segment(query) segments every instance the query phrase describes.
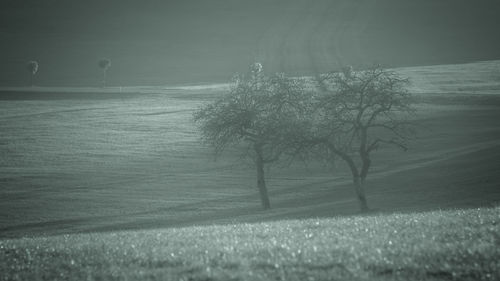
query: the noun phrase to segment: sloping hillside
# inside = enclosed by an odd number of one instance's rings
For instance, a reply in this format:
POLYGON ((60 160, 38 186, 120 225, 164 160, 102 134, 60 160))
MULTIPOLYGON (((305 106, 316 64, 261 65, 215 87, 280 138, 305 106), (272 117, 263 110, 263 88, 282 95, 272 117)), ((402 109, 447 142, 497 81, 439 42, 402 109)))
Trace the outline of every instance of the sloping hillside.
MULTIPOLYGON (((254 170, 249 163, 240 163, 238 153, 231 152, 214 161, 211 150, 201 144, 191 117, 193 110, 222 91, 219 87, 211 88, 169 88, 160 93, 148 92, 136 93, 126 88, 123 94, 78 92, 75 88, 67 93, 33 92, 19 93, 0 92, 0 171, 0 236, 12 236, 138 228, 151 228, 197 224, 345 215, 358 213, 346 168, 340 163, 333 173, 317 162, 305 167, 298 163, 286 168, 274 167, 267 174, 273 209, 267 213, 261 210, 256 188, 254 170)), ((499 61, 481 63, 398 69, 412 77, 417 104, 418 135, 407 152, 383 149, 376 154, 367 189, 370 207, 381 212, 408 211, 491 205, 499 203, 500 137, 500 81, 497 70, 499 61)))

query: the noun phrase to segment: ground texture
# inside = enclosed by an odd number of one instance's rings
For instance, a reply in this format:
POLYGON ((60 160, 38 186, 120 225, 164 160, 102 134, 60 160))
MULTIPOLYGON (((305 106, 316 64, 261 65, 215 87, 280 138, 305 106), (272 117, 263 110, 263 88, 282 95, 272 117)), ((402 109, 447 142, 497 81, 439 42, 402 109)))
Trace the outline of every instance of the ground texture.
POLYGON ((282 221, 270 223, 240 224, 126 232, 82 234, 8 240, 0 240, 0 280, 226 280, 498 280, 500 276, 500 207, 463 210, 425 212, 421 213, 342 217, 327 219, 313 219, 282 221))

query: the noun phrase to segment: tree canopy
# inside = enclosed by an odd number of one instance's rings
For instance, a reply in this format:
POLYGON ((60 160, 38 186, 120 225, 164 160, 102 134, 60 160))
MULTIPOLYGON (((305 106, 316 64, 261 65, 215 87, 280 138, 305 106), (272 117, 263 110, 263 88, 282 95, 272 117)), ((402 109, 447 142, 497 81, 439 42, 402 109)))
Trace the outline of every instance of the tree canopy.
POLYGON ((406 150, 408 142, 413 135, 412 115, 414 111, 410 94, 406 89, 409 81, 393 71, 377 66, 365 70, 357 71, 348 68, 322 76, 317 84, 301 79, 288 78, 281 74, 264 76, 261 65, 253 65, 251 75, 236 77, 230 92, 214 102, 206 105, 198 110, 194 116, 199 125, 204 140, 215 148, 217 154, 234 145, 246 145, 246 156, 250 156, 255 162, 257 170, 257 183, 264 208, 270 208, 264 177, 264 165, 272 163, 285 156, 293 158, 311 155, 319 156, 333 164, 337 158, 346 163, 351 173, 356 196, 362 211, 369 210, 365 192, 365 182, 372 164, 372 154, 382 146, 395 146, 406 150))
POLYGON ((410 95, 406 89, 409 81, 399 76, 396 72, 376 66, 369 69, 357 71, 347 68, 340 72, 327 74, 319 81, 320 89, 312 100, 312 110, 308 115, 309 123, 296 133, 294 137, 302 148, 320 150, 322 155, 332 162, 336 158, 342 159, 348 166, 351 171, 357 197, 362 211, 369 210, 364 189, 365 181, 371 166, 371 153, 377 150, 381 145, 393 145, 406 150, 408 141, 413 134, 411 116, 414 111, 410 95))
POLYGON ((278 160, 289 147, 286 143, 287 129, 291 126, 290 122, 297 119, 293 116, 300 114, 300 102, 304 93, 304 84, 302 80, 289 78, 280 73, 270 76, 263 75, 262 66, 254 64, 250 75, 237 75, 234 80, 230 92, 214 102, 206 105, 199 109, 194 115, 194 119, 199 125, 204 140, 215 148, 215 152, 219 154, 231 145, 245 145, 244 154, 253 159, 256 165, 258 180, 257 184, 259 188, 264 208, 269 208, 270 205, 265 184, 263 166, 278 160))
POLYGON ((33 86, 34 84, 34 77, 38 71, 39 67, 39 63, 36 61, 32 60, 27 62, 26 67, 30 74, 30 86, 33 86))
POLYGON ((101 68, 103 72, 102 82, 102 86, 105 87, 107 83, 107 72, 108 70, 111 66, 111 60, 106 58, 103 58, 99 60, 98 63, 99 68, 101 68))

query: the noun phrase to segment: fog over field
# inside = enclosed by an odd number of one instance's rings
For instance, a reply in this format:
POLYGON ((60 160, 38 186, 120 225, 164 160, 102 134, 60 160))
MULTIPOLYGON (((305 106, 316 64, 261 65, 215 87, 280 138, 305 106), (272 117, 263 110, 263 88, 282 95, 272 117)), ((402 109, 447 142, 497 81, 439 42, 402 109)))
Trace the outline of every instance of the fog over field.
POLYGON ((154 0, 142 1, 124 0, 90 1, 64 0, 37 1, 33 0, 8 0, 0 2, 0 85, 26 85, 28 77, 24 65, 27 60, 36 60, 41 64, 36 83, 45 86, 94 86, 100 84, 100 74, 96 66, 97 60, 105 56, 113 61, 109 74, 109 84, 114 86, 165 85, 190 83, 227 82, 233 73, 245 71, 248 65, 255 60, 262 62, 269 72, 282 71, 294 76, 311 75, 336 69, 343 65, 365 66, 377 63, 389 66, 402 66, 459 63, 500 58, 499 20, 500 4, 493 0, 441 0, 437 1, 385 0, 362 0, 358 1, 338 0, 210 0, 154 0))
POLYGON ((500 2, 492 0, 252 0, 87 0, 8 0, 0 2, 0 280, 499 280, 500 197, 500 36, 500 2))
MULTIPOLYGON (((210 211, 222 212, 208 217, 222 219, 240 209, 240 215, 250 215, 259 209, 255 196, 255 181, 250 162, 240 161, 237 149, 214 161, 212 150, 200 142, 200 133, 193 122, 193 111, 228 91, 230 79, 235 73, 246 73, 250 62, 259 61, 268 75, 280 70, 292 77, 312 77, 350 65, 359 70, 378 62, 410 78, 409 91, 416 95, 417 119, 422 123, 416 143, 407 153, 380 153, 373 171, 390 174, 470 153, 477 153, 496 144, 496 111, 499 75, 500 41, 495 35, 500 26, 496 18, 500 7, 495 1, 353 1, 335 0, 251 1, 233 0, 197 1, 54 1, 2 1, 0 12, 0 82, 1 88, 0 107, 1 202, 0 225, 5 235, 35 231, 62 232, 96 228, 140 227, 139 218, 150 220, 147 227, 207 221, 202 215, 210 211), (27 61, 37 61, 31 78, 26 66, 27 61), (104 57, 111 63, 104 69, 97 64, 104 57), (103 69, 107 87, 102 87, 103 69), (55 227, 44 229, 47 222, 55 227)), ((274 213, 268 217, 325 216, 354 212, 355 206, 332 208, 331 200, 352 200, 347 190, 344 196, 333 188, 328 168, 319 163, 305 168, 295 162, 290 168, 279 167, 269 170, 269 184, 273 199, 287 208, 303 206, 307 211, 274 213), (322 208, 314 198, 326 198, 322 208)), ((386 209, 438 208, 444 197, 426 202, 388 205, 386 209)), ((484 194, 470 190, 475 196, 449 204, 479 204, 484 194)), ((479 161, 486 167, 461 167, 472 173, 486 173, 497 166, 479 161)), ((349 182, 342 165, 334 179, 344 184, 349 182)), ((385 184, 394 191, 409 183, 385 184)))
MULTIPOLYGON (((250 160, 242 161, 236 148, 215 159, 212 149, 202 143, 192 116, 194 110, 226 92, 227 85, 166 88, 162 87, 98 88, 11 88, 3 91, 0 107, 2 190, 0 223, 3 235, 47 233, 187 225, 220 221, 252 221, 265 219, 326 216, 358 213, 346 167, 339 162, 333 177, 325 164, 313 162, 305 166, 299 162, 287 167, 280 163, 268 171, 269 189, 274 208, 269 212, 262 212, 255 187, 255 173, 250 160)), ((412 141, 408 151, 386 148, 374 154, 373 180, 369 180, 367 191, 375 209, 382 211, 408 210, 429 210, 437 208, 477 206, 492 204, 500 199, 498 187, 498 138, 500 131, 497 122, 499 117, 500 61, 467 64, 399 68, 395 71, 412 78, 410 89, 416 102, 417 138, 412 141)))

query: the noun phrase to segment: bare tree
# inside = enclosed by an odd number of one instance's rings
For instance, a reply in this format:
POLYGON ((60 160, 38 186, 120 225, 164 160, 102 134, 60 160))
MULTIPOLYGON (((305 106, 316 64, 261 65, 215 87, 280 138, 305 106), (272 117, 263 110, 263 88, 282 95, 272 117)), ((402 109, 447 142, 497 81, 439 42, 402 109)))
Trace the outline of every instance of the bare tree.
POLYGON ((28 63, 27 61, 26 67, 30 74, 30 86, 33 87, 34 83, 34 77, 38 71, 39 67, 39 63, 36 61, 29 61, 28 63))
POLYGON ((371 155, 382 145, 393 145, 406 150, 408 141, 413 134, 411 116, 414 111, 411 102, 411 97, 406 88, 408 80, 401 77, 395 72, 377 66, 367 70, 359 71, 345 70, 339 73, 331 73, 321 78, 319 91, 308 114, 309 123, 296 130, 293 137, 302 149, 317 150, 333 164, 335 159, 339 158, 345 162, 349 168, 351 173, 356 196, 362 211, 368 211, 369 209, 365 193, 365 182, 372 163, 371 155))
POLYGON ((217 155, 229 146, 245 144, 245 156, 251 157, 254 161, 257 174, 257 184, 263 209, 269 209, 271 206, 265 181, 264 166, 277 161, 287 148, 285 137, 286 128, 290 127, 289 121, 297 119, 293 115, 298 114, 298 102, 303 94, 303 81, 289 78, 281 74, 274 75, 269 77, 264 75, 260 64, 254 64, 251 68, 251 74, 246 76, 239 75, 234 79, 234 83, 229 93, 212 103, 206 105, 195 112, 194 119, 198 123, 205 141, 214 147, 217 155))
POLYGON ((106 87, 107 73, 108 70, 111 65, 111 60, 106 58, 102 58, 104 59, 100 59, 98 63, 99 68, 101 68, 103 72, 103 74, 102 87, 106 87))

